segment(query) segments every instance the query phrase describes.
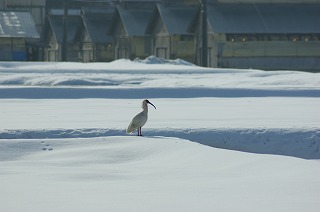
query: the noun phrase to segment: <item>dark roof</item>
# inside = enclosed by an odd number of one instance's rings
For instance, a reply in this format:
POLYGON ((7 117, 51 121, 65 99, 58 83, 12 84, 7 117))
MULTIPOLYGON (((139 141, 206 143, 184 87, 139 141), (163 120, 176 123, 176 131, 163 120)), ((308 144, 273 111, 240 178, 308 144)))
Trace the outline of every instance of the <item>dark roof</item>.
POLYGON ((84 24, 84 26, 90 38, 93 43, 109 43, 113 42, 113 40, 112 36, 108 34, 108 30, 111 24, 111 20, 115 10, 115 8, 112 4, 104 7, 83 7, 82 10, 83 15, 82 16, 84 24))
POLYGON ((128 7, 125 5, 117 5, 117 10, 116 15, 113 19, 113 24, 111 27, 110 31, 111 31, 115 28, 114 23, 116 23, 115 19, 118 18, 120 19, 128 35, 135 36, 143 36, 145 35, 145 31, 149 21, 152 15, 154 4, 152 4, 142 3, 145 5, 138 6, 139 4, 133 7, 128 7))
POLYGON ((208 4, 208 20, 213 32, 222 33, 320 33, 320 4, 214 4, 212 5, 208 4))
MULTIPOLYGON (((75 16, 69 15, 67 19, 67 42, 69 43, 73 43, 78 29, 81 24, 81 16, 79 15, 73 15, 75 16)), ((57 15, 49 15, 48 19, 49 19, 50 26, 56 38, 58 43, 62 43, 63 41, 63 16, 57 15)))
POLYGON ((88 15, 83 17, 84 24, 85 28, 87 31, 92 42, 95 43, 111 43, 113 40, 112 36, 106 34, 109 26, 111 22, 111 17, 106 15, 100 16, 92 16, 88 15))
POLYGON ((67 3, 69 9, 70 8, 79 8, 86 5, 91 5, 89 6, 96 5, 104 5, 109 4, 113 2, 113 0, 46 0, 46 6, 48 9, 51 8, 64 8, 65 3, 67 3))
MULTIPOLYGON (((173 5, 167 5, 157 4, 157 8, 158 12, 154 13, 160 15, 162 21, 166 30, 167 30, 168 34, 188 34, 188 28, 190 24, 190 23, 195 16, 197 11, 197 7, 195 6, 173 5)), ((154 26, 154 18, 153 21, 149 24, 147 32, 151 32, 153 24, 154 26)))
POLYGON ((40 38, 40 37, 36 29, 35 23, 30 13, 28 12, 6 11, 0 11, 0 37, 15 37, 36 38, 40 38))

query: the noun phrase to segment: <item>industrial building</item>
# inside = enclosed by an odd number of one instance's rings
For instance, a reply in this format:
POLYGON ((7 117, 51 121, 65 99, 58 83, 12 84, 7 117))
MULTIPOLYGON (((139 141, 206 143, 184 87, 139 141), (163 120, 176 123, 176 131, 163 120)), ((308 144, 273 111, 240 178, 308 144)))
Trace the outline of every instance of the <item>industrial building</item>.
MULTIPOLYGON (((0 8, 1 14, 7 14, 15 12, 18 16, 29 16, 20 22, 21 28, 35 29, 31 32, 21 34, 17 37, 14 33, 0 32, 0 60, 24 60, 102 62, 122 58, 134 59, 137 57, 142 58, 152 55, 169 59, 180 58, 196 64, 212 67, 276 69, 292 69, 314 71, 319 71, 320 59, 320 2, 316 0, 208 0, 204 1, 194 0, 81 0, 0 0, 0 8), (202 23, 207 23, 207 32, 204 36, 202 23), (207 22, 202 20, 206 11, 207 22), (205 57, 208 64, 202 64, 205 57), (204 11, 203 2, 206 6, 204 11)), ((6 28, 5 19, 0 17, 0 27, 6 28)))

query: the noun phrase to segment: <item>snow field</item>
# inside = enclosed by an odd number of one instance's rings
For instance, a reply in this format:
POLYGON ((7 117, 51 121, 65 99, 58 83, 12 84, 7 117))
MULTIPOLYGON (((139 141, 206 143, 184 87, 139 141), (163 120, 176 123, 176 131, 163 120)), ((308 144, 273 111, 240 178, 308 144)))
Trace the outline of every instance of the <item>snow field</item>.
MULTIPOLYGON (((143 129, 143 133, 147 136, 164 136, 182 138, 215 147, 259 153, 287 155, 309 159, 320 159, 320 135, 319 131, 320 121, 314 114, 320 113, 320 101, 316 98, 292 98, 266 97, 264 98, 201 98, 175 99, 152 99, 158 109, 149 108, 149 121, 143 129)), ((54 99, 39 99, 35 100, 25 99, 3 99, 0 106, 1 116, 5 121, 0 123, 0 138, 15 138, 26 139, 37 138, 41 139, 50 138, 64 138, 118 136, 125 135, 125 130, 134 115, 140 112, 141 99, 54 99)))
POLYGON ((1 202, 1 209, 5 211, 87 211, 91 210, 98 211, 206 211, 218 210, 223 211, 317 211, 319 204, 318 194, 320 189, 319 178, 320 170, 318 161, 310 161, 290 157, 267 155, 258 155, 212 148, 181 139, 158 137, 143 138, 127 136, 121 137, 115 137, 55 140, 55 139, 21 141, 17 140, 3 141, 11 144, 11 149, 18 154, 1 160, 0 183, 2 189, 1 202), (43 151, 42 147, 48 143, 53 151, 43 151))
POLYGON ((100 211, 184 211, 218 211, 317 212, 320 207, 320 165, 320 141, 319 120, 320 75, 293 71, 272 71, 200 68, 180 60, 170 61, 150 57, 144 60, 120 60, 109 63, 0 63, 0 211, 8 212, 67 211, 75 212, 100 211), (140 112, 141 101, 146 98, 157 106, 157 111, 149 107, 149 120, 143 130, 145 137, 125 135, 125 130, 134 115, 140 112))

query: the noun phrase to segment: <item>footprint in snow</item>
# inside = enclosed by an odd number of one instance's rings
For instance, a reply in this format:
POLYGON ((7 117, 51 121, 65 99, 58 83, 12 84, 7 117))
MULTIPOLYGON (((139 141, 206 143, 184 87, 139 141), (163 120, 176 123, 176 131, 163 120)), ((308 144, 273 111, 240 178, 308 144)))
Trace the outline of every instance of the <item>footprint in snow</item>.
POLYGON ((44 151, 52 151, 53 149, 50 144, 46 144, 46 142, 45 141, 41 141, 41 144, 45 146, 41 149, 44 151))

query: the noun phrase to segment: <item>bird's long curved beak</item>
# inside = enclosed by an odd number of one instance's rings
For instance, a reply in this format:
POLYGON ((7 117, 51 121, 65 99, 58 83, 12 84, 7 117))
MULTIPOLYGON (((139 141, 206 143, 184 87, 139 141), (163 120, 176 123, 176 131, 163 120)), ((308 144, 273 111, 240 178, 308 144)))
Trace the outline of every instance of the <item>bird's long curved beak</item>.
POLYGON ((156 109, 156 106, 149 101, 147 103, 151 105, 156 109))

